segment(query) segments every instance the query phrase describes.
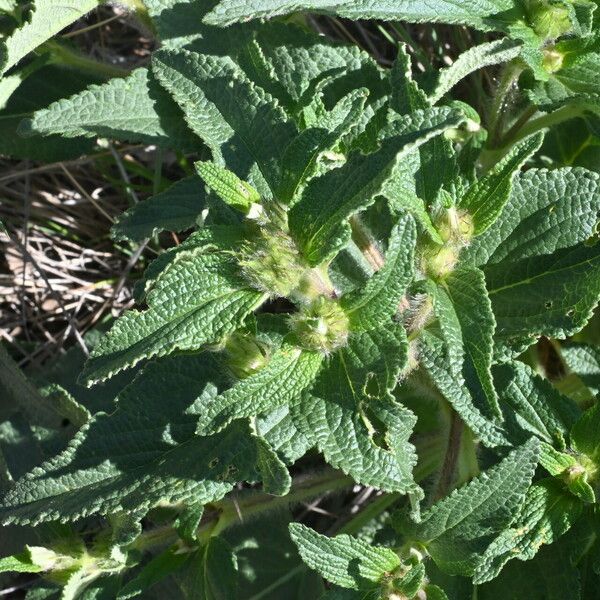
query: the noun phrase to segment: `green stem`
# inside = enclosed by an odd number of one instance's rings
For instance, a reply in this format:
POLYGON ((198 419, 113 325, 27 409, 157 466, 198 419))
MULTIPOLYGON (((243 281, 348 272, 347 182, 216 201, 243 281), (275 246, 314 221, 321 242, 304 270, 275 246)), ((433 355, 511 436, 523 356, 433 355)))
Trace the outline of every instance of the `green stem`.
POLYGON ((585 111, 588 105, 576 103, 572 103, 566 105, 559 109, 550 113, 541 116, 533 120, 527 122, 519 129, 513 133, 510 137, 507 135, 503 142, 504 146, 512 145, 528 136, 540 131, 576 117, 581 116, 585 111))
POLYGON ((72 67, 85 72, 98 75, 105 78, 120 77, 124 77, 128 75, 129 71, 125 69, 97 61, 81 54, 75 51, 63 44, 55 40, 51 40, 42 45, 42 50, 46 50, 50 52, 52 57, 52 62, 72 67))
POLYGON ((515 61, 511 61, 504 66, 501 73, 499 83, 494 97, 489 115, 488 124, 488 130, 490 135, 489 146, 494 148, 500 138, 506 111, 506 104, 514 84, 517 81, 523 70, 522 65, 515 61))
POLYGON ((458 415, 454 410, 450 409, 451 411, 447 447, 445 456, 440 473, 438 483, 433 498, 434 502, 444 497, 452 487, 460 454, 462 436, 464 427, 463 423, 458 415))
MULTIPOLYGON (((328 470, 316 475, 299 477, 294 482, 289 494, 279 497, 248 490, 232 496, 211 505, 213 512, 209 518, 200 526, 197 533, 199 540, 206 539, 240 522, 240 518, 247 519, 262 513, 305 501, 320 495, 340 490, 354 484, 354 480, 338 471, 328 470)), ((171 544, 177 541, 178 537, 176 532, 170 525, 143 532, 131 546, 137 550, 146 550, 156 546, 162 546, 171 544)))
POLYGON ((535 114, 534 107, 529 108, 509 131, 504 135, 496 147, 487 148, 481 154, 479 161, 482 171, 486 170, 499 161, 509 152, 513 145, 528 136, 576 117, 583 115, 585 111, 589 108, 586 104, 581 103, 570 103, 557 110, 534 119, 530 121, 531 113, 535 114))
POLYGON ((353 240, 375 272, 381 269, 384 263, 384 258, 374 241, 370 231, 362 222, 359 216, 355 215, 350 218, 350 222, 353 240))

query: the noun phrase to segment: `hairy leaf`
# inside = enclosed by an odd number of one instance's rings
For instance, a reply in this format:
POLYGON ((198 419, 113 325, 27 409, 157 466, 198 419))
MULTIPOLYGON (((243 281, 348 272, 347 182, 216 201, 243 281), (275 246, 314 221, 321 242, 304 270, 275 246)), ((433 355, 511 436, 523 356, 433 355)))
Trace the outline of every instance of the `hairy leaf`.
POLYGON ((249 179, 259 188, 262 181, 266 182, 271 190, 276 190, 280 179, 279 152, 288 145, 295 133, 295 128, 275 99, 245 77, 244 73, 227 57, 203 55, 183 50, 175 51, 161 50, 153 55, 153 71, 185 113, 188 124, 203 140, 211 150, 214 161, 225 161, 230 169, 243 179, 249 179), (255 164, 258 170, 252 178, 251 171, 255 164))
POLYGON ((306 184, 318 171, 320 158, 326 151, 331 151, 358 121, 366 99, 366 90, 359 89, 345 97, 337 104, 328 116, 328 127, 315 127, 304 130, 286 147, 282 160, 282 180, 276 197, 285 204, 294 204, 306 184))
POLYGON ((388 548, 372 546, 360 540, 344 534, 329 538, 316 532, 312 529, 299 523, 292 523, 289 528, 293 540, 298 547, 301 557, 308 566, 317 571, 327 580, 343 587, 353 589, 371 588, 391 572, 400 566, 400 559, 394 551, 388 548))
POLYGON ((388 328, 368 332, 351 334, 346 347, 338 351, 323 368, 311 391, 304 394, 300 400, 292 405, 292 419, 307 439, 321 451, 328 463, 353 477, 356 481, 385 490, 409 493, 417 497, 422 494, 411 476, 416 458, 413 447, 408 441, 416 419, 409 410, 394 402, 386 391, 394 386, 399 370, 405 365, 407 346, 404 331, 390 322, 388 328))
POLYGON ((541 335, 562 338, 577 332, 587 323, 600 297, 600 246, 579 245, 546 255, 507 261, 487 266, 485 272, 488 290, 497 325, 496 341, 500 352, 513 347, 518 352, 530 345, 541 335))
POLYGON ((144 359, 168 354, 177 350, 197 350, 208 344, 214 344, 239 327, 246 316, 264 300, 264 294, 249 289, 238 273, 238 267, 228 253, 201 246, 191 250, 178 253, 163 272, 147 295, 148 310, 142 311, 129 311, 116 321, 111 329, 96 347, 87 363, 82 376, 89 384, 103 380, 124 369, 133 366, 144 359))
POLYGON ((235 418, 254 416, 271 411, 282 405, 292 403, 308 387, 312 384, 320 368, 323 357, 321 353, 304 351, 292 344, 284 344, 271 358, 268 365, 255 374, 241 381, 219 396, 207 407, 207 411, 200 419, 197 432, 201 434, 212 433, 219 431, 235 418))
POLYGON ((101 0, 36 0, 30 20, 3 40, 0 46, 0 76, 4 73, 37 47, 83 16, 97 6, 101 0))
POLYGON ((448 294, 451 299, 462 330, 462 338, 465 354, 462 372, 465 378, 467 386, 479 406, 485 406, 491 416, 500 416, 500 410, 497 396, 492 379, 491 372, 493 349, 493 337, 496 325, 486 288, 483 273, 477 269, 455 271, 446 279, 445 283, 448 294))
POLYGON ((353 330, 370 330, 396 315, 401 300, 414 275, 414 249, 416 241, 416 229, 413 219, 407 215, 403 215, 399 220, 391 234, 384 265, 381 270, 374 274, 362 288, 342 298, 342 305, 349 315, 353 330))
POLYGON ((493 224, 501 213, 510 196, 513 179, 516 173, 522 166, 541 146, 543 139, 543 134, 535 134, 515 145, 507 156, 500 161, 496 166, 480 179, 471 185, 459 203, 459 207, 467 211, 473 219, 475 235, 481 234, 493 224))
POLYGON ((518 517, 509 529, 505 530, 492 542, 483 555, 475 571, 474 583, 479 584, 493 579, 508 561, 515 558, 524 561, 532 559, 542 545, 553 543, 568 530, 581 514, 582 506, 578 499, 562 490, 558 484, 550 478, 532 485, 528 492, 518 517))
POLYGON ((116 240, 123 240, 140 241, 164 230, 178 232, 192 227, 206 206, 206 196, 202 182, 198 176, 192 176, 178 181, 163 192, 157 194, 133 206, 125 212, 111 229, 111 233, 116 240))
POLYGON ((289 214, 290 231, 297 241, 309 263, 315 265, 334 256, 347 242, 350 236, 349 225, 344 221, 356 212, 369 206, 381 191, 385 182, 402 157, 426 141, 461 122, 462 115, 447 109, 430 109, 399 118, 390 124, 389 137, 383 141, 379 150, 369 155, 354 153, 343 166, 311 181, 299 202, 293 206, 289 214), (326 203, 322 202, 324 197, 330 200, 326 203))
POLYGON ((423 514, 420 522, 407 524, 404 529, 407 535, 424 543, 433 560, 447 573, 467 575, 472 574, 480 559, 481 554, 490 544, 515 518, 515 511, 520 509, 535 471, 539 455, 539 444, 534 439, 513 451, 499 463, 437 503, 423 514))
POLYGON ((132 142, 156 143, 162 146, 184 150, 196 148, 201 145, 185 125, 182 113, 165 91, 161 89, 147 69, 141 68, 134 71, 126 78, 115 78, 102 85, 94 85, 70 98, 57 101, 45 109, 35 112, 32 118, 23 122, 20 131, 25 135, 40 134, 44 136, 58 134, 65 137, 91 136, 100 136, 132 142))
POLYGON ((22 523, 37 523, 54 520, 68 521, 94 514, 109 514, 119 511, 134 511, 141 513, 162 502, 203 504, 219 499, 232 488, 235 482, 245 479, 254 480, 262 477, 256 466, 261 463, 270 468, 264 478, 272 481, 274 454, 269 460, 267 444, 250 433, 247 425, 239 422, 215 436, 201 437, 195 435, 196 422, 204 409, 226 385, 214 362, 209 356, 192 355, 165 359, 149 365, 118 397, 115 410, 111 414, 100 413, 82 429, 64 452, 22 478, 0 503, 3 520, 22 523))
POLYGON ((429 21, 468 25, 479 28, 488 29, 496 14, 501 22, 501 13, 515 7, 511 0, 480 0, 466 4, 452 0, 436 0, 432 3, 421 0, 389 0, 385 2, 370 0, 252 0, 241 4, 235 0, 222 0, 206 17, 205 22, 218 25, 226 25, 251 18, 259 18, 272 17, 301 10, 334 14, 351 19, 374 19, 419 22, 429 21))
POLYGON ((506 261, 510 264, 525 258, 551 254, 557 250, 567 248, 585 240, 593 234, 600 219, 600 175, 581 168, 563 168, 550 171, 531 169, 515 177, 509 199, 494 225, 473 240, 472 244, 461 253, 461 260, 479 265, 506 261))
POLYGON ((435 87, 431 93, 429 99, 432 104, 436 103, 459 82, 471 73, 484 67, 510 61, 519 55, 521 48, 521 43, 505 38, 504 39, 487 42, 471 48, 460 55, 448 68, 440 70, 435 87))
POLYGON ((541 440, 560 449, 565 449, 569 431, 579 415, 577 406, 557 391, 548 381, 535 373, 526 364, 515 361, 507 364, 494 366, 493 370, 494 382, 500 398, 506 422, 506 428, 512 440, 517 443, 523 442, 533 434, 541 440))
POLYGON ((572 344, 561 348, 561 354, 568 368, 577 375, 590 390, 595 394, 600 393, 600 351, 593 346, 585 344, 572 344))

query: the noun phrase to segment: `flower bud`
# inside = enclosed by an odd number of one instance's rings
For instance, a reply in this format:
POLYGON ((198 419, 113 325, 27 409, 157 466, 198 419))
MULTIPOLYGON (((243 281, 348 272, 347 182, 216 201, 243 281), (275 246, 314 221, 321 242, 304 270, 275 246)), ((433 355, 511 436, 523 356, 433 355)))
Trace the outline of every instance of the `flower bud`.
POLYGON ((349 324, 347 315, 336 301, 324 297, 320 297, 290 317, 291 327, 298 339, 298 343, 307 350, 319 351, 328 354, 345 345, 347 341, 349 324))
POLYGON ((571 31, 572 27, 568 9, 563 5, 557 3, 552 0, 530 0, 527 4, 527 11, 531 26, 538 35, 546 40, 551 39, 555 39, 571 31))

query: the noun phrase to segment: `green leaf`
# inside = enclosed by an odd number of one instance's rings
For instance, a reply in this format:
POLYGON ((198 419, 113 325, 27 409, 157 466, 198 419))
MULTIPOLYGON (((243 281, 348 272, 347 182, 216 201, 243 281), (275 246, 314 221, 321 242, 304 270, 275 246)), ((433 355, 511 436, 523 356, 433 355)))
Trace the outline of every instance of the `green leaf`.
POLYGON ((249 289, 238 273, 238 267, 229 253, 203 246, 178 253, 160 275, 152 288, 147 294, 148 309, 144 311, 129 311, 119 318, 91 354, 81 377, 90 384, 104 380, 124 369, 135 365, 144 359, 168 354, 178 350, 197 350, 208 344, 214 344, 239 327, 246 316, 264 301, 265 294, 249 289))
POLYGON ((142 202, 138 203, 126 211, 111 228, 112 237, 116 240, 142 241, 164 230, 178 232, 192 227, 206 207, 206 195, 201 179, 195 175, 178 181, 163 192, 157 194, 142 202))
POLYGON ((561 347, 561 355, 570 371, 576 374, 591 391, 594 395, 600 393, 600 350, 591 345, 583 344, 569 344, 571 345, 561 347))
POLYGON ((552 54, 558 58, 557 67, 546 81, 535 82, 528 94, 531 101, 546 110, 555 109, 566 103, 572 103, 575 107, 578 103, 589 104, 591 108, 597 109, 600 102, 600 88, 596 75, 597 71, 600 66, 600 39, 596 31, 591 37, 566 39, 558 42, 552 49, 552 54))
POLYGON ((462 330, 462 341, 464 345, 464 364, 462 370, 468 388, 478 405, 487 408, 488 415, 501 416, 497 396, 492 379, 491 370, 493 350, 493 337, 496 325, 486 288, 483 273, 478 269, 461 269, 454 272, 444 281, 448 294, 451 299, 462 330))
POLYGON ((12 572, 21 573, 38 573, 44 570, 44 567, 39 564, 33 563, 31 553, 28 548, 23 553, 16 555, 0 558, 0 573, 12 572))
POLYGON ((487 470, 464 486, 455 490, 447 497, 439 501, 422 515, 422 519, 416 523, 407 523, 404 529, 406 535, 425 544, 428 552, 439 567, 449 574, 458 575, 470 575, 477 566, 482 554, 498 534, 515 520, 515 511, 519 510, 524 500, 536 468, 539 456, 539 443, 533 439, 510 453, 501 462, 487 470))
POLYGON ((579 570, 569 556, 568 549, 561 545, 562 539, 550 546, 543 546, 534 559, 526 562, 518 561, 509 562, 496 579, 484 585, 477 587, 477 598, 483 600, 496 600, 500 598, 511 600, 574 600, 582 600, 579 570))
POLYGON ((138 303, 145 300, 147 295, 153 288, 163 272, 174 262, 178 255, 190 251, 198 251, 202 248, 208 251, 217 251, 227 252, 241 244, 244 238, 244 230, 237 224, 205 226, 192 233, 180 244, 163 252, 153 261, 149 264, 141 279, 136 282, 134 289, 134 297, 138 303))
POLYGON ((403 328, 391 322, 379 330, 350 334, 347 346, 335 353, 321 371, 312 389, 291 405, 291 413, 295 424, 308 440, 311 446, 316 446, 323 454, 328 463, 353 477, 358 482, 388 491, 397 491, 419 497, 422 493, 412 478, 412 470, 416 462, 414 448, 408 441, 416 419, 410 411, 395 402, 386 391, 394 387, 400 370, 406 364, 407 342, 403 328))
MULTIPOLYGON (((301 132, 286 148, 282 160, 282 179, 276 197, 284 204, 293 205, 309 180, 318 172, 321 157, 325 152, 333 150, 340 141, 359 120, 360 115, 363 110, 367 94, 365 89, 358 89, 353 91, 341 100, 327 116, 330 127, 312 127, 301 132)), ((325 119, 319 120, 324 124, 325 119)))
POLYGON ((505 427, 513 443, 522 443, 533 434, 541 440, 560 449, 565 449, 570 429, 580 412, 576 405, 557 391, 551 383, 537 374, 530 367, 520 362, 517 361, 493 367, 494 383, 504 409, 505 427))
POLYGON ((303 433, 299 430, 290 414, 290 406, 284 405, 266 414, 258 416, 255 421, 257 433, 266 440, 270 446, 286 464, 292 464, 307 453, 311 446, 310 442, 303 433))
POLYGON ((557 250, 570 247, 586 240, 594 234, 600 213, 600 175, 581 168, 564 168, 549 171, 533 169, 515 176, 510 197, 495 224, 473 240, 471 245, 462 251, 460 260, 478 265, 503 262, 513 264, 525 258, 551 254, 557 250))
POLYGON ((558 483, 551 479, 547 479, 532 485, 528 491, 519 515, 510 528, 503 531, 490 545, 481 558, 474 575, 474 583, 480 584, 495 578, 506 563, 515 558, 523 561, 531 560, 543 544, 552 544, 569 529, 581 514, 582 506, 578 499, 564 492, 558 483))
POLYGON ((312 180, 306 188, 301 200, 293 206, 289 214, 290 230, 310 264, 315 265, 333 257, 347 242, 350 236, 349 225, 345 220, 356 212, 370 206, 401 158, 428 140, 461 122, 462 116, 457 112, 446 109, 430 109, 425 111, 419 111, 409 116, 400 116, 390 123, 387 132, 388 138, 383 141, 379 150, 369 155, 354 153, 343 166, 312 180), (330 200, 326 203, 322 202, 324 197, 330 200))
POLYGON ((248 213, 253 204, 260 204, 260 194, 249 184, 241 180, 232 172, 216 164, 209 161, 195 163, 196 170, 206 185, 222 200, 227 204, 236 210, 245 214, 248 213))
POLYGON ((235 22, 259 18, 268 18, 301 10, 328 13, 351 19, 370 19, 395 20, 413 22, 437 22, 467 25, 488 30, 495 17, 502 23, 502 13, 513 8, 515 4, 510 0, 479 0, 466 4, 452 0, 436 0, 430 3, 419 0, 386 1, 374 3, 368 0, 254 0, 240 4, 235 0, 223 0, 206 15, 204 22, 216 25, 229 25, 235 22))
POLYGON ((416 596, 421 589, 423 585, 425 577, 425 565, 422 563, 418 563, 411 567, 406 574, 399 578, 394 579, 393 584, 394 591, 404 594, 405 597, 412 598, 416 596))
POLYGON ((227 57, 204 55, 182 50, 176 51, 162 50, 153 54, 153 72, 183 110, 190 128, 198 134, 210 149, 215 162, 226 161, 229 168, 244 180, 249 179, 262 193, 261 182, 265 181, 271 190, 276 190, 280 180, 280 168, 279 161, 282 151, 296 134, 295 127, 274 98, 245 77, 244 73, 227 57), (257 172, 250 171, 254 165, 258 168, 257 172))
POLYGON ((520 54, 522 44, 507 38, 484 43, 473 47, 464 52, 449 67, 439 71, 435 87, 429 96, 430 103, 435 104, 460 81, 470 74, 482 68, 493 65, 510 61, 520 54))
POLYGON ((113 139, 154 144, 183 151, 200 147, 199 142, 186 126, 181 112, 165 91, 161 89, 147 69, 141 68, 134 71, 126 78, 115 78, 102 85, 92 85, 86 90, 66 99, 59 100, 45 109, 35 112, 32 118, 23 122, 20 131, 23 135, 41 134, 45 136, 57 134, 68 138, 82 136, 101 136, 113 139))
POLYGON ((206 8, 203 3, 195 0, 143 0, 143 4, 147 10, 163 47, 181 47, 197 39, 202 39, 208 28, 203 28, 199 24, 206 12, 206 8))
POLYGON ((287 510, 277 510, 259 514, 224 531, 222 536, 231 546, 237 558, 239 586, 238 596, 233 597, 240 600, 248 600, 269 590, 270 595, 276 598, 292 598, 296 600, 313 600, 320 597, 324 590, 321 576, 311 571, 304 565, 290 536, 288 529, 290 518, 287 510))
MULTIPOLYGON (((472 396, 471 387, 477 393, 481 392, 481 382, 472 379, 476 374, 472 358, 466 355, 464 334, 469 342, 470 353, 474 351, 475 338, 471 336, 471 332, 464 333, 458 314, 460 311, 463 322, 468 318, 465 312, 467 303, 457 309, 445 288, 429 282, 424 289, 433 298, 433 307, 437 322, 422 332, 419 339, 418 360, 434 385, 464 421, 487 446, 492 447, 506 444, 506 439, 500 427, 495 423, 496 417, 490 413, 488 401, 481 405, 482 396, 472 396)), ((485 304, 481 303, 476 309, 478 314, 485 320, 485 304)))
POLYGON ((303 391, 313 383, 321 366, 323 357, 321 353, 305 351, 294 345, 286 343, 274 353, 267 365, 255 374, 239 382, 219 396, 210 404, 198 423, 197 433, 202 434, 217 432, 230 423, 233 419, 254 416, 271 411, 298 398, 303 391))
MULTIPOLYGON (((330 40, 307 29, 301 25, 273 21, 256 28, 254 39, 239 55, 237 60, 247 76, 276 98, 292 117, 310 127, 309 122, 306 118, 317 108, 325 110, 323 102, 332 107, 348 94, 355 94, 359 88, 368 88, 371 102, 382 96, 386 89, 384 73, 370 55, 355 45, 332 44, 330 40)), ((225 35, 240 37, 240 33, 252 29, 243 23, 239 28, 214 28, 216 34, 221 38, 225 35)), ((370 112, 367 105, 365 112, 370 112)))
POLYGON ((196 504, 190 504, 181 511, 174 522, 174 527, 177 531, 178 534, 187 544, 192 545, 196 544, 198 540, 197 531, 204 512, 204 505, 200 503, 196 504))
POLYGON ((119 394, 115 408, 110 414, 98 413, 77 435, 65 451, 23 477, 3 498, 0 512, 4 521, 35 524, 52 520, 69 521, 95 514, 108 515, 121 511, 141 514, 161 503, 198 505, 219 500, 239 481, 263 479, 257 465, 268 468, 265 479, 273 489, 283 487, 282 466, 263 440, 251 433, 247 424, 238 421, 217 435, 202 437, 194 435, 198 418, 226 384, 211 355, 181 355, 149 364, 135 380, 119 394))
POLYGON ((119 592, 116 600, 124 600, 138 596, 158 582, 175 572, 181 569, 190 558, 188 554, 178 552, 176 547, 172 547, 159 554, 150 560, 119 592))
POLYGON ((514 177, 526 161, 540 148, 543 141, 543 134, 539 133, 531 136, 516 144, 506 156, 485 175, 469 187, 459 203, 459 207, 467 211, 473 220, 475 236, 481 234, 497 220, 510 196, 514 177))
POLYGON ((0 46, 0 77, 8 70, 41 44, 60 32, 64 28, 78 20, 98 5, 100 0, 36 0, 30 19, 3 40, 0 46))
POLYGON ((202 550, 197 552, 191 561, 188 577, 184 579, 184 589, 188 592, 187 597, 191 600, 233 600, 239 597, 239 591, 237 582, 238 576, 238 570, 236 557, 228 543, 219 536, 212 536, 202 550))
POLYGON ((520 352, 533 343, 540 334, 549 337, 563 338, 580 330, 590 318, 600 296, 600 246, 579 245, 547 255, 508 261, 486 267, 485 274, 490 298, 497 325, 496 344, 499 352, 513 351, 520 352))
POLYGON ((327 580, 343 587, 353 589, 371 588, 400 566, 400 559, 394 551, 388 548, 372 546, 360 540, 344 534, 329 538, 299 523, 291 523, 290 528, 291 537, 298 547, 302 559, 308 566, 317 571, 327 580))
POLYGON ((426 94, 413 79, 410 54, 409 56, 405 43, 398 46, 398 54, 392 68, 390 76, 392 88, 391 107, 400 114, 410 114, 416 110, 429 108, 430 104, 426 94))
POLYGON ((571 430, 571 439, 573 447, 575 450, 584 454, 594 461, 597 465, 600 464, 600 441, 598 437, 598 432, 600 429, 600 405, 597 401, 593 407, 586 410, 575 424, 571 430))
POLYGON ((405 215, 400 218, 392 231, 383 267, 369 279, 365 286, 354 292, 343 297, 341 302, 342 306, 350 318, 351 326, 354 331, 375 329, 378 325, 397 314, 400 302, 414 276, 414 258, 416 239, 416 228, 413 220, 409 215, 405 215))

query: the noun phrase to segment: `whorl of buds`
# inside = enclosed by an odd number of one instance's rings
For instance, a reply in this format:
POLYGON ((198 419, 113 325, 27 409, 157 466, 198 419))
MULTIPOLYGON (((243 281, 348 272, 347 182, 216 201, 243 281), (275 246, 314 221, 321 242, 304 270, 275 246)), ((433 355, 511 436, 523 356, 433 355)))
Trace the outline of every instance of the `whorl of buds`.
POLYGON ((530 23, 535 32, 541 37, 547 40, 555 39, 571 31, 573 27, 569 14, 568 8, 550 0, 529 0, 527 3, 527 11, 530 23))
POLYGON ((257 340, 255 336, 240 332, 235 332, 227 338, 224 345, 224 349, 226 356, 227 365, 233 374, 239 379, 244 379, 254 374, 266 366, 269 360, 269 351, 266 345, 257 340))
POLYGON ((265 226, 257 229, 255 236, 248 242, 244 243, 240 251, 238 260, 243 275, 253 287, 265 292, 274 297, 288 297, 300 284, 307 268, 303 263, 295 244, 289 236, 277 228, 265 226))
POLYGON ((461 249, 468 245, 474 233, 474 225, 472 216, 465 211, 453 207, 444 210, 436 220, 436 226, 439 234, 444 243, 442 246, 436 245, 431 245, 424 250, 422 256, 422 268, 425 273, 434 279, 442 279, 453 271, 457 263, 461 249))
POLYGON ((553 47, 549 47, 543 51, 543 66, 545 70, 549 73, 554 73, 558 71, 562 68, 564 59, 564 54, 560 52, 553 47))
POLYGON ((301 308, 299 312, 293 314, 290 318, 291 329, 296 336, 300 345, 308 350, 318 351, 328 354, 344 346, 347 342, 349 327, 349 321, 347 315, 336 301, 323 297, 319 297, 310 304, 301 308))

